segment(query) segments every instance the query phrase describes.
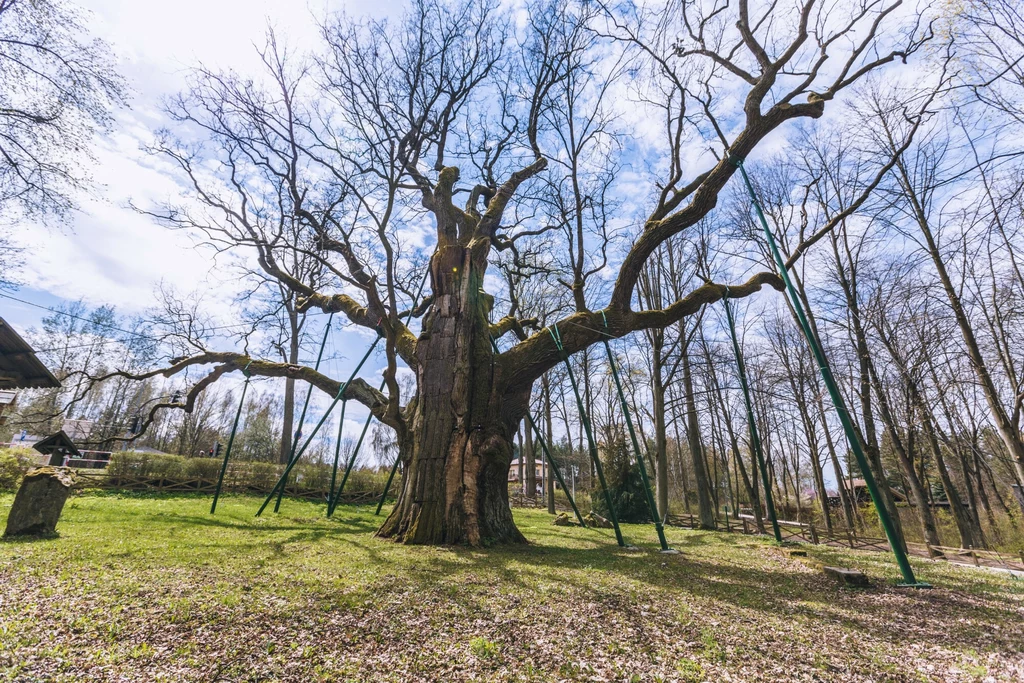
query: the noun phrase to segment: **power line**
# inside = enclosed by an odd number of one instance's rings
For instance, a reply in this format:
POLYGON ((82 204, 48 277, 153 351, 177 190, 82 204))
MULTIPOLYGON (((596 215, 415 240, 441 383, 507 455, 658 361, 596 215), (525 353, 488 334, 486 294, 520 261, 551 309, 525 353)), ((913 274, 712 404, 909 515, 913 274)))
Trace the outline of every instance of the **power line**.
MULTIPOLYGON (((127 335, 156 342, 166 341, 161 338, 120 328, 115 325, 99 322, 66 311, 62 311, 6 294, 0 292, 0 297, 8 299, 39 309, 47 311, 54 314, 71 318, 85 322, 95 326, 117 331, 127 335)), ((240 323, 234 324, 206 327, 205 331, 221 330, 235 328, 247 328, 251 325, 240 323)), ((60 350, 64 347, 40 350, 40 352, 60 350)), ((72 348, 83 348, 92 344, 87 344, 72 348)), ((108 338, 106 341, 115 341, 108 338)))
POLYGON ((45 348, 33 350, 37 353, 45 353, 61 351, 67 351, 103 345, 119 341, 115 339, 107 337, 104 337, 92 343, 45 348))
POLYGON ((56 314, 83 321, 95 326, 108 328, 132 336, 156 340, 146 335, 122 329, 114 325, 99 322, 64 311, 58 310, 38 304, 6 294, 0 292, 0 297, 8 299, 30 306, 56 314))

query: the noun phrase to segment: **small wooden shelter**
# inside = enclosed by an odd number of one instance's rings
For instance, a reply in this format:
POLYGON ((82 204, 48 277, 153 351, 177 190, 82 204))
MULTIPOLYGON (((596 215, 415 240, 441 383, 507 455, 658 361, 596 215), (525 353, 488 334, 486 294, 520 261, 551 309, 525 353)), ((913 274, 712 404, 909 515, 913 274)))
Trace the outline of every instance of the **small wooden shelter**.
POLYGON ((52 466, 62 466, 66 456, 82 457, 80 452, 65 432, 62 430, 50 436, 49 436, 34 444, 33 448, 41 453, 50 457, 48 465, 52 466))

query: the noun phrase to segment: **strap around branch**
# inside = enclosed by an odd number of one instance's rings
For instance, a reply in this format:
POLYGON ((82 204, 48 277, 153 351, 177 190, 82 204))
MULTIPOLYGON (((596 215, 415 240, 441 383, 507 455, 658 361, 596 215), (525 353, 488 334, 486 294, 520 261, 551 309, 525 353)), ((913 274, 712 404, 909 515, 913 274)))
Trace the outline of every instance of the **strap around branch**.
POLYGON ((557 323, 553 323, 551 327, 547 328, 559 352, 560 359, 564 360, 568 360, 568 355, 565 351, 562 342, 560 332, 557 327, 557 323))

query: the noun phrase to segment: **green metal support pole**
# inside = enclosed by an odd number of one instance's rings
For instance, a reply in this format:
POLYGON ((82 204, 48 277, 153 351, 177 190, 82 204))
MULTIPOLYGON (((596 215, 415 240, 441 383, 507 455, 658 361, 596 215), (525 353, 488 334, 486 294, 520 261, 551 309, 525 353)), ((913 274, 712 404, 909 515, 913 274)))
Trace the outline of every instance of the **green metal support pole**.
MULTIPOLYGON (((287 463, 291 463, 295 457, 296 449, 301 434, 311 397, 313 387, 310 383, 307 388, 307 392, 299 419, 297 427, 294 432, 287 463)), ((313 370, 318 372, 321 362, 333 319, 334 312, 332 311, 329 315, 315 365, 313 370)), ((284 490, 283 486, 275 505, 275 512, 279 510, 284 490)))
MULTIPOLYGON (((526 414, 526 418, 532 431, 537 435, 537 439, 546 457, 559 484, 562 488, 581 526, 585 528, 587 526, 564 479, 556 460, 552 457, 550 450, 546 442, 536 424, 528 409, 526 414)), ((493 351, 498 354, 500 350, 493 336, 490 339, 493 351)))
POLYGON ((243 371, 245 378, 243 389, 227 446, 221 469, 219 475, 210 511, 210 515, 215 513, 233 444, 236 434, 247 391, 250 381, 250 376, 248 370, 251 360, 243 371))
POLYGON ((344 418, 347 406, 347 400, 342 401, 342 408, 339 420, 339 425, 334 458, 333 461, 331 477, 327 500, 328 518, 333 510, 333 506, 332 502, 340 456, 340 452, 344 423, 344 418))
MULTIPOLYGON (((346 382, 342 384, 337 395, 333 400, 324 414, 302 446, 290 461, 273 489, 256 514, 257 517, 261 516, 269 503, 279 491, 283 493, 286 481, 292 469, 301 457, 330 415, 334 408, 341 399, 344 392, 378 344, 382 337, 378 336, 356 367, 346 382)), ((275 505, 275 513, 279 508, 275 505)), ((279 497, 278 506, 280 501, 279 497)))
POLYGON ((639 466, 649 509, 657 532, 662 551, 668 551, 669 549, 661 518, 658 512, 647 471, 632 421, 630 413, 622 388, 613 353, 609 344, 607 332, 608 328, 607 321, 604 311, 601 311, 606 333, 603 342, 623 413, 631 439, 633 450, 639 466))
POLYGON ((565 482, 562 474, 555 460, 552 456, 547 444, 541 433, 537 428, 536 424, 532 416, 528 411, 526 418, 531 428, 536 435, 538 441, 557 480, 568 500, 580 525, 585 528, 587 526, 575 502, 571 492, 565 482))
POLYGON ((891 517, 881 498, 879 489, 855 430, 853 422, 821 347, 814 336, 799 298, 789 275, 788 269, 767 222, 753 187, 741 160, 733 159, 734 163, 739 169, 766 237, 768 244, 785 285, 802 331, 815 357, 821 375, 838 414, 846 436, 859 466, 891 548, 904 579, 903 586, 912 587, 931 587, 926 583, 917 581, 906 553, 899 541, 891 517))
POLYGON ((767 509, 776 541, 782 543, 782 538, 773 499, 773 495, 753 410, 745 368, 745 364, 739 344, 733 317, 729 303, 727 290, 726 295, 723 299, 735 357, 737 365, 741 389, 743 393, 749 428, 751 443, 760 471, 767 509))
POLYGON ((618 544, 621 548, 626 546, 619 524, 617 516, 607 485, 588 415, 583 403, 569 360, 569 356, 564 350, 556 323, 549 331, 563 360, 576 400, 579 413, 584 426, 588 442, 589 453, 596 470, 613 526, 618 544))
POLYGON ((337 505, 337 501, 343 491, 362 445, 370 423, 368 419, 364 424, 364 426, 359 438, 347 463, 343 478, 336 494, 333 491, 333 477, 332 480, 332 486, 331 505, 329 506, 327 516, 331 517, 337 505))

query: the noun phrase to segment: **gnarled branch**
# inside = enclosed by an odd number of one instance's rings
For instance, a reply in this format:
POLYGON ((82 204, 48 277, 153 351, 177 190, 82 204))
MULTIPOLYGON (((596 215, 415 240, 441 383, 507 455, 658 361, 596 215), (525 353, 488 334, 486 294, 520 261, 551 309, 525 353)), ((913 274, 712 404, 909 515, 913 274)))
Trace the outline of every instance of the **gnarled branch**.
MULTIPOLYGON (((558 327, 565 353, 572 354, 604 339, 618 338, 633 332, 651 328, 663 328, 697 312, 702 307, 723 299, 727 293, 730 298, 743 298, 758 292, 766 285, 782 292, 784 285, 777 274, 762 271, 740 285, 725 285, 707 282, 664 309, 633 312, 606 308, 602 317, 601 312, 584 311, 575 313, 555 323, 558 327)), ((548 329, 544 328, 516 346, 501 354, 499 358, 505 369, 509 392, 532 382, 560 361, 561 355, 548 329)))

